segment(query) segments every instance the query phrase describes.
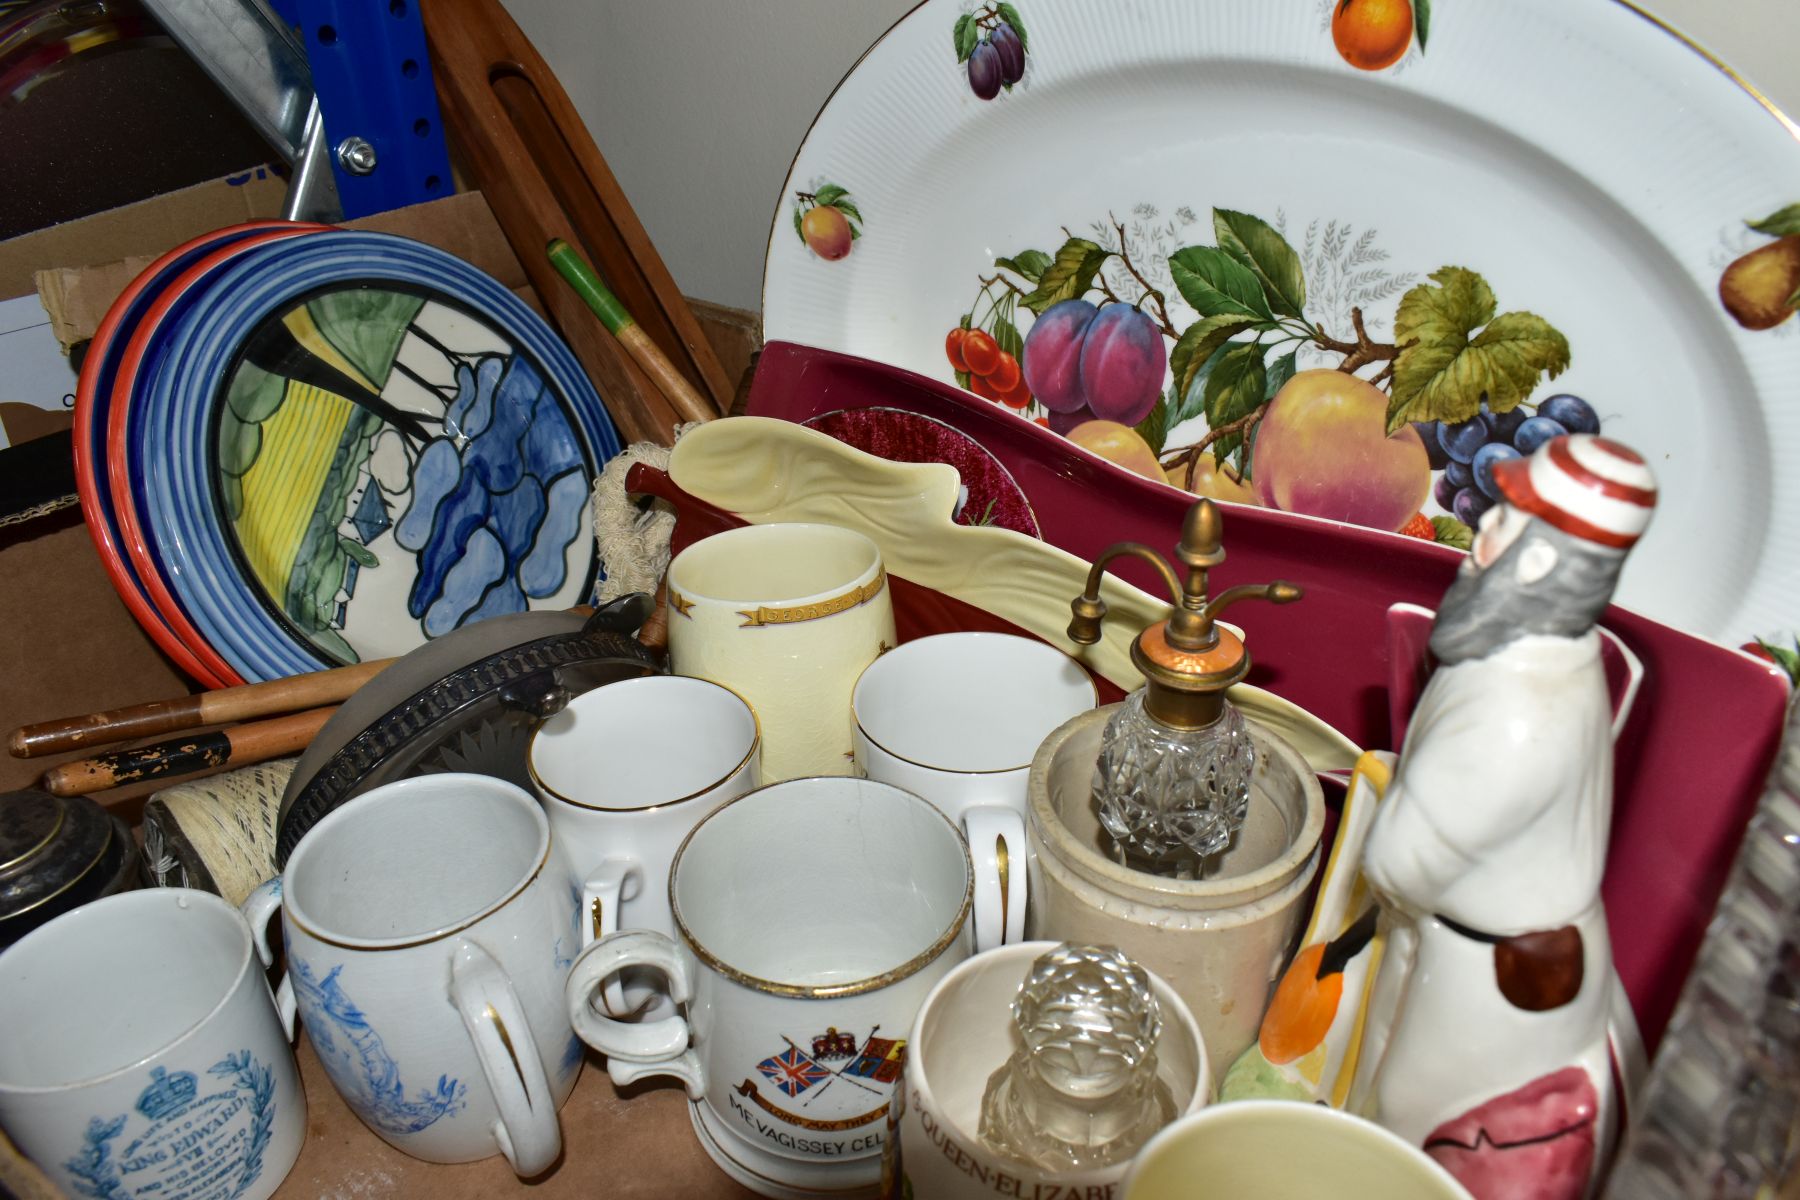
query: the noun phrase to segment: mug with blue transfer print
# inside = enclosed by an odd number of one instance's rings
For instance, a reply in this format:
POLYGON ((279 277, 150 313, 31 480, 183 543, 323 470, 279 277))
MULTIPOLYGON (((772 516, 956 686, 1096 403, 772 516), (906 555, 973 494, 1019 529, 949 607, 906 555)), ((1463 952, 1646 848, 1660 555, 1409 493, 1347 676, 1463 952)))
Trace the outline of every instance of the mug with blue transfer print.
POLYGON ((277 1189, 297 1158, 306 1136, 306 1107, 290 1046, 291 1012, 284 1030, 244 917, 214 895, 179 888, 121 893, 73 910, 27 935, 0 958, 0 1124, 65 1194, 115 1200, 263 1200, 277 1189))
POLYGON ((285 1012, 297 1011, 334 1087, 364 1123, 400 1151, 432 1162, 465 1162, 503 1153, 522 1178, 548 1170, 562 1150, 557 1111, 573 1089, 584 1055, 561 1003, 563 979, 582 942, 578 886, 536 801, 517 786, 491 777, 452 773, 410 778, 379 787, 335 809, 307 832, 288 859, 283 876, 262 885, 245 903, 245 913, 258 931, 281 908, 288 972, 276 995, 285 1012))

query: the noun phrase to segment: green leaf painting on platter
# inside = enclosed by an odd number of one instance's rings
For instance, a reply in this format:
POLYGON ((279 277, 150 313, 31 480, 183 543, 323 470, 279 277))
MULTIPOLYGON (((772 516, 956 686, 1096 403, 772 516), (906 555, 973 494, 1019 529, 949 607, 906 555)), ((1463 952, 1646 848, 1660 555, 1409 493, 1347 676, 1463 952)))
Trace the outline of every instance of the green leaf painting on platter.
POLYGON ((975 300, 955 323, 965 330, 986 330, 1004 354, 1017 360, 1020 389, 1000 389, 951 354, 958 382, 1146 475, 1213 497, 1352 521, 1467 549, 1474 524, 1495 501, 1486 468, 1559 432, 1598 432, 1600 419, 1588 401, 1549 389, 1573 361, 1573 349, 1547 312, 1507 308, 1476 265, 1445 265, 1426 273, 1394 269, 1375 229, 1323 217, 1302 222, 1238 207, 1164 209, 1147 202, 1046 238, 1030 230, 978 276, 975 300))

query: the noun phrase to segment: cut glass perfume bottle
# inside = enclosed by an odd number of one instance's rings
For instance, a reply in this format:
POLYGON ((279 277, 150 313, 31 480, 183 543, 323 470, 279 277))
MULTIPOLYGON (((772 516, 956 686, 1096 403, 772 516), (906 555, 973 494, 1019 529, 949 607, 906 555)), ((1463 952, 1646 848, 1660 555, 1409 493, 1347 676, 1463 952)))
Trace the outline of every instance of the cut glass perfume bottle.
POLYGON ((1300 589, 1286 582, 1236 586, 1209 598, 1207 574, 1223 562, 1222 521, 1216 504, 1203 498, 1188 511, 1176 557, 1187 570, 1184 580, 1154 551, 1138 543, 1120 543, 1106 549, 1091 569, 1084 594, 1073 601, 1069 636, 1080 645, 1096 643, 1107 608, 1099 598, 1100 578, 1111 559, 1130 554, 1154 566, 1168 583, 1175 606, 1170 618, 1147 627, 1132 645, 1131 658, 1147 682, 1118 708, 1105 729, 1093 785, 1097 814, 1122 864, 1154 874, 1190 878, 1202 875, 1205 860, 1225 850, 1246 818, 1255 753, 1243 716, 1226 700, 1226 690, 1249 674, 1250 657, 1240 634, 1215 619, 1228 605, 1252 597, 1285 604, 1301 597, 1300 589))
POLYGON ((1065 944, 1037 958, 1012 1005, 1020 1046, 990 1078, 983 1099, 978 1135, 994 1150, 1043 1171, 1060 1172, 1100 1167, 1127 1160, 1175 1115, 1170 1087, 1157 1076, 1156 1044, 1162 1027, 1159 1007, 1146 971, 1114 948, 1065 944))

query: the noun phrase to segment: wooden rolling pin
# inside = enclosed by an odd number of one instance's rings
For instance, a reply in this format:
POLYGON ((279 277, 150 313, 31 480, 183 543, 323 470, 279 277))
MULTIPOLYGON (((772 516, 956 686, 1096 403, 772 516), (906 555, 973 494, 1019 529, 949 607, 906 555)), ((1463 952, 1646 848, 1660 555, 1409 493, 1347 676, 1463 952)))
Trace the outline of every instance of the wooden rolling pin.
POLYGON ((61 764, 44 774, 43 787, 58 796, 85 794, 142 781, 254 764, 302 751, 336 710, 334 705, 262 721, 238 725, 225 729, 61 764))
POLYGON ((14 757, 30 758, 212 725, 220 725, 341 703, 394 660, 384 659, 344 667, 66 718, 24 726, 13 732, 7 746, 14 757))

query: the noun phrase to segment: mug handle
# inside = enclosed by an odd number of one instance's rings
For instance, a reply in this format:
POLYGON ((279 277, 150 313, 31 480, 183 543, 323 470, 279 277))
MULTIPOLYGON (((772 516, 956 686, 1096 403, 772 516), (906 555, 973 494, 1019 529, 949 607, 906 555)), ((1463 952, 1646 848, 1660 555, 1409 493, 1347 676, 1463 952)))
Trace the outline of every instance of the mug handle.
POLYGON ((533 1035, 510 979, 487 951, 468 939, 458 939, 453 953, 449 994, 468 1032, 500 1113, 492 1129, 502 1152, 520 1177, 532 1177, 550 1168, 561 1152, 561 1137, 554 1100, 533 1035))
MULTIPOLYGON (((282 877, 276 876, 257 886, 240 906, 240 911, 250 925, 257 954, 265 969, 273 965, 273 954, 269 939, 269 925, 282 904, 282 877)), ((297 1003, 290 977, 285 973, 273 995, 278 1015, 287 1038, 292 1042, 296 1033, 297 1003)))
POLYGON ((627 1024, 599 1013, 591 1003, 597 985, 627 966, 648 966, 664 975, 670 997, 679 1006, 691 998, 693 984, 672 940, 652 930, 629 930, 611 933, 586 948, 572 965, 565 984, 565 999, 572 1028, 582 1040, 606 1056, 609 1076, 621 1086, 647 1076, 670 1075, 684 1082, 689 1098, 699 1100, 705 1093, 705 1075, 700 1059, 690 1047, 691 1030, 681 1014, 642 1024, 627 1024))
POLYGON ((1027 894, 1025 862, 1026 845, 1023 817, 1009 805, 976 805, 965 810, 961 818, 975 873, 974 930, 977 952, 1023 940, 1027 894))
MULTIPOLYGON (((608 858, 600 863, 583 882, 582 906, 589 919, 583 945, 590 945, 607 935, 618 931, 623 889, 626 882, 640 873, 637 861, 627 858, 608 858)), ((615 975, 606 982, 603 991, 603 1002, 608 1015, 624 1016, 629 1014, 621 977, 615 975)))

